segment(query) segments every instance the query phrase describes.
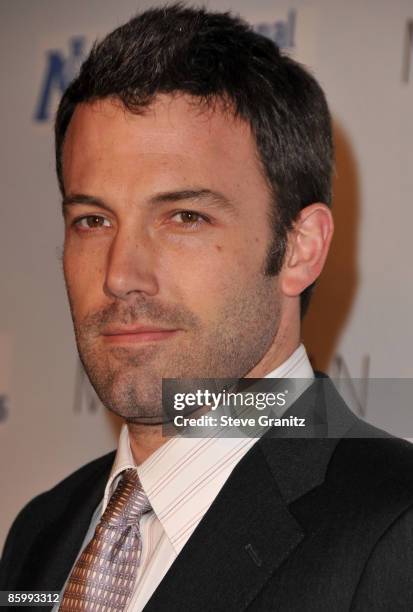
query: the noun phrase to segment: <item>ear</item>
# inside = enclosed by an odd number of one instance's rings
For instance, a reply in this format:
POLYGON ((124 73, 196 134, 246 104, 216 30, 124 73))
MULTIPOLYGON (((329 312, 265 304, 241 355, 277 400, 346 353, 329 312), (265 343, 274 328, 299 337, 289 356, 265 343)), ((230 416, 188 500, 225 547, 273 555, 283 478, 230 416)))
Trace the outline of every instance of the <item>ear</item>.
POLYGON ((334 225, 331 210, 323 203, 314 203, 301 210, 288 237, 288 244, 283 266, 280 275, 280 288, 284 295, 291 297, 296 297, 307 287, 313 283, 321 273, 327 256, 334 230, 334 225))

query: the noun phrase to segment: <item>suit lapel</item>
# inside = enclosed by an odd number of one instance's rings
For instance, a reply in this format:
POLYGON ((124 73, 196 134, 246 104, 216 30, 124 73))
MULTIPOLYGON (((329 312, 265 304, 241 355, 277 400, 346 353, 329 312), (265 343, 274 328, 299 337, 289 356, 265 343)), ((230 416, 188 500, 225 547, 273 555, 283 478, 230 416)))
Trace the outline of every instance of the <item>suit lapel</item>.
POLYGON ((355 422, 356 418, 347 408, 328 378, 324 377, 310 387, 289 411, 288 415, 306 416, 308 427, 292 434, 298 438, 285 437, 277 428, 269 430, 250 450, 237 465, 222 489, 145 607, 145 612, 155 612, 166 609, 170 612, 185 610, 226 610, 230 612, 243 612, 265 584, 305 537, 304 531, 289 511, 288 505, 323 483, 330 458, 340 438, 355 422))

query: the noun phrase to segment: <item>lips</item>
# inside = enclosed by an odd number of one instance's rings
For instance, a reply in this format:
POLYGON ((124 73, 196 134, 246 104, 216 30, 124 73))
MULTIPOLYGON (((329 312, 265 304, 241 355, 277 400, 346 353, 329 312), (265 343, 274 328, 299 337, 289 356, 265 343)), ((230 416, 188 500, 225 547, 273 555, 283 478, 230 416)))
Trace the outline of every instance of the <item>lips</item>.
POLYGON ((176 330, 166 328, 162 328, 153 326, 134 326, 132 327, 110 327, 105 329, 102 335, 106 336, 119 335, 124 335, 144 333, 152 333, 170 331, 174 331, 176 330))
POLYGON ((102 333, 102 335, 107 342, 116 343, 129 343, 151 341, 157 341, 166 339, 170 337, 178 331, 177 329, 163 328, 150 325, 140 325, 136 326, 114 326, 106 328, 102 333))

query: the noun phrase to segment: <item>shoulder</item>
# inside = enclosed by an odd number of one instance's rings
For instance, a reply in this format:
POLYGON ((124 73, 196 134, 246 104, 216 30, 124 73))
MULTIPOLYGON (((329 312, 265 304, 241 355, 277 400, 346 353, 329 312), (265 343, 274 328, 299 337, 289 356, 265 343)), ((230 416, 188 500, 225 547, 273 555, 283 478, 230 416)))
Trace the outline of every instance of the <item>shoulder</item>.
POLYGON ((400 486, 412 491, 413 483, 413 444, 405 440, 395 437, 389 433, 378 428, 363 420, 350 411, 328 377, 320 372, 316 372, 316 376, 323 384, 322 388, 325 394, 324 401, 328 410, 329 428, 331 419, 333 433, 337 424, 339 433, 337 443, 331 445, 335 448, 328 466, 328 472, 332 478, 345 479, 347 475, 353 484, 352 489, 356 488, 359 483, 361 491, 370 491, 385 483, 396 488, 400 486))
POLYGON ((365 545, 373 551, 380 541, 379 552, 385 550, 388 544, 394 549, 395 542, 401 551, 407 542, 403 534, 408 530, 413 531, 413 446, 410 442, 394 437, 363 422, 355 424, 348 436, 339 441, 328 467, 325 483, 330 494, 334 499, 333 505, 338 516, 342 516, 342 526, 348 534, 357 531, 363 535, 365 545))
POLYGON ((337 495, 343 505, 347 503, 356 508, 368 507, 376 515, 388 514, 389 520, 399 513, 403 512, 413 504, 413 444, 379 429, 354 416, 353 424, 342 438, 338 441, 329 463, 326 475, 326 482, 337 495))
POLYGON ((397 486, 401 485, 413 491, 413 444, 407 441, 393 436, 357 418, 352 428, 347 432, 346 436, 339 441, 331 462, 331 469, 338 467, 341 471, 350 472, 354 481, 359 482, 365 486, 370 483, 373 488, 386 482, 390 482, 397 486))

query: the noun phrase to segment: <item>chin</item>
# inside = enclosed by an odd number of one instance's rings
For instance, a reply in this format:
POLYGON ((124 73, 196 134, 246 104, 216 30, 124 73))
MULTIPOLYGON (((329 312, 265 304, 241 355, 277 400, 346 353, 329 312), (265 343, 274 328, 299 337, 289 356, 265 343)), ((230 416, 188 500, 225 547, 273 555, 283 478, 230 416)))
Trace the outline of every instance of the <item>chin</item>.
POLYGON ((98 394, 104 406, 111 411, 127 421, 134 422, 161 423, 167 420, 162 407, 162 388, 159 384, 159 391, 155 391, 153 386, 150 391, 139 390, 135 387, 127 386, 120 389, 118 388, 116 392, 106 390, 102 390, 98 394))

